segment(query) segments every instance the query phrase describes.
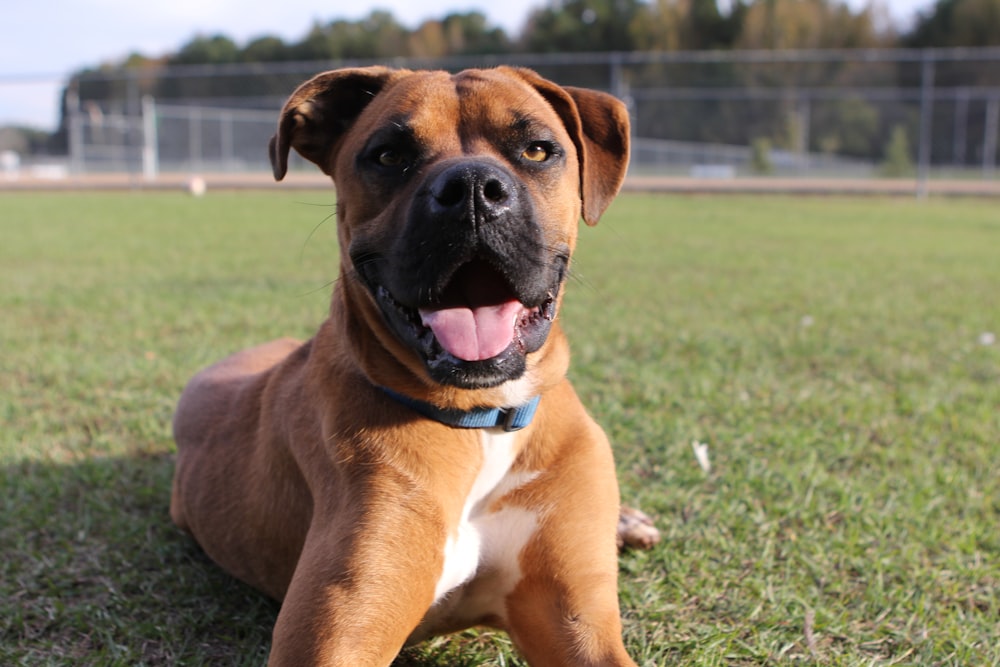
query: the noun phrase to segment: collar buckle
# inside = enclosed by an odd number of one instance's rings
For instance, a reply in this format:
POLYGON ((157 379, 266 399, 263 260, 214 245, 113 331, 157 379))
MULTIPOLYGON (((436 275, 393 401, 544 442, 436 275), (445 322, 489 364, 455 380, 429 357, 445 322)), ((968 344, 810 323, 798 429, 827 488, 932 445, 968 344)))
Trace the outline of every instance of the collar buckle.
POLYGON ((514 432, 522 429, 527 424, 520 423, 518 419, 518 414, 521 409, 513 408, 500 411, 503 418, 502 423, 503 430, 506 432, 514 432))

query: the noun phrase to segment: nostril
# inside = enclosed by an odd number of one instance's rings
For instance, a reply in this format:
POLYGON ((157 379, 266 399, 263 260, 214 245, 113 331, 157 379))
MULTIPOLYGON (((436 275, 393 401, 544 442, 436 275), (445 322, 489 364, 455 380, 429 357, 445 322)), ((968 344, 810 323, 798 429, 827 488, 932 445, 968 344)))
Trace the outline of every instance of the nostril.
POLYGON ((508 191, 504 184, 498 179, 490 179, 483 185, 483 195, 486 200, 492 203, 501 203, 507 200, 508 196, 508 191))
POLYGON ((516 187, 510 176, 499 166, 480 162, 468 161, 451 165, 433 177, 427 192, 437 210, 436 215, 472 216, 476 218, 494 219, 510 207, 515 205, 518 198, 516 187))
POLYGON ((449 208, 460 204, 466 200, 466 188, 464 180, 457 178, 449 180, 434 193, 434 197, 441 206, 449 208))

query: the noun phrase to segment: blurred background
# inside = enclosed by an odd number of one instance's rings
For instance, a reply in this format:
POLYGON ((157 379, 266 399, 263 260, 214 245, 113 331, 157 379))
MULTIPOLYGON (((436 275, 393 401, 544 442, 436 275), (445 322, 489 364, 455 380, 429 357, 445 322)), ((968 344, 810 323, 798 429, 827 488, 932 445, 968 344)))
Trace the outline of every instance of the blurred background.
POLYGON ((327 9, 323 19, 312 9, 253 7, 208 13, 183 1, 169 32, 152 36, 145 20, 130 28, 127 8, 114 8, 118 0, 93 0, 86 18, 47 18, 48 9, 12 8, 13 13, 36 12, 6 23, 0 90, 0 185, 115 177, 146 183, 187 177, 265 179, 269 173, 265 147, 284 99, 303 80, 319 71, 347 65, 388 64, 404 67, 457 69, 500 64, 528 65, 558 83, 604 89, 627 102, 633 119, 634 151, 630 176, 634 181, 679 178, 725 182, 749 176, 792 179, 939 180, 996 183, 1000 113, 1000 0, 957 0, 850 3, 825 0, 576 0, 455 8, 446 3, 379 9, 358 2, 349 10, 327 9), (85 39, 109 35, 96 62, 78 61, 94 52, 85 39), (40 71, 47 62, 66 64, 67 71, 40 71), (46 36, 45 21, 58 23, 53 40, 46 36), (46 56, 29 57, 33 47, 46 56))

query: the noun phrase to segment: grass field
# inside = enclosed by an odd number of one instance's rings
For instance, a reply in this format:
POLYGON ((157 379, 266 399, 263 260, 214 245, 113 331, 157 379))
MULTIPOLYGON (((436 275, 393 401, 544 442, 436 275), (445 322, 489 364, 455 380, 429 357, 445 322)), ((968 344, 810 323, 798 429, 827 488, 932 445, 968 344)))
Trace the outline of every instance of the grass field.
MULTIPOLYGON (((573 376, 581 395, 615 442, 624 499, 655 515, 665 538, 655 550, 623 555, 620 586, 628 647, 640 665, 1000 665, 1000 346, 985 333, 1000 333, 1000 206, 996 201, 746 197, 628 196, 621 198, 597 228, 584 229, 563 316, 574 348, 573 376), (703 472, 692 451, 693 440, 707 445, 713 467, 703 472)), ((324 315, 336 257, 330 193, 211 193, 200 200, 177 194, 5 194, 0 202, 0 665, 261 665, 278 606, 221 573, 169 521, 167 512, 173 448, 168 424, 179 389, 195 370, 237 348, 283 334, 307 337, 324 315)), ((502 633, 470 632, 408 651, 399 665, 519 665, 502 633)))

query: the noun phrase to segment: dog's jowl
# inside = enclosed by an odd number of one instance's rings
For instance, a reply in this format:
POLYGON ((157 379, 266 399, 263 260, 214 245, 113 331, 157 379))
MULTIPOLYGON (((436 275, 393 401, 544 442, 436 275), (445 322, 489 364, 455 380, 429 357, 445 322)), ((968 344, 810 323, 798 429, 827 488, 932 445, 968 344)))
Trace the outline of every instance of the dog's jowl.
POLYGON ((331 176, 336 189, 340 266, 329 315, 310 341, 278 340, 236 353, 195 375, 182 394, 173 424, 178 450, 170 514, 223 569, 281 601, 270 656, 270 665, 386 666, 406 644, 478 624, 504 629, 529 663, 538 666, 633 665, 623 646, 617 596, 616 532, 620 500, 609 443, 565 379, 570 354, 557 317, 581 218, 594 225, 619 189, 628 161, 628 118, 622 103, 604 93, 558 86, 527 70, 504 68, 447 73, 367 68, 326 72, 299 86, 285 105, 269 150, 276 179, 284 178, 292 148, 331 176))

